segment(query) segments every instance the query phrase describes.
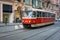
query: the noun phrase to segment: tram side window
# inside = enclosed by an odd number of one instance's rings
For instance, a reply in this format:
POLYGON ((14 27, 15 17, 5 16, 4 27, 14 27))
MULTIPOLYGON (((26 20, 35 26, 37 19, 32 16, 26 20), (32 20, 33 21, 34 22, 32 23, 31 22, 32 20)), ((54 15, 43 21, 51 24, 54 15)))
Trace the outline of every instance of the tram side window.
POLYGON ((51 17, 51 13, 48 13, 48 17, 51 17))
POLYGON ((48 13, 46 12, 44 12, 44 17, 47 17, 48 13))
POLYGON ((52 12, 51 14, 51 18, 53 16, 52 12))
POLYGON ((36 12, 34 10, 33 13, 32 17, 36 17, 36 12))
POLYGON ((48 17, 48 13, 46 12, 45 16, 48 17))
POLYGON ((37 17, 39 17, 40 13, 39 15, 39 11, 37 11, 37 17))
POLYGON ((42 13, 40 11, 40 17, 42 17, 42 13))
POLYGON ((46 17, 44 12, 42 12, 42 17, 46 17))
POLYGON ((52 13, 49 13, 50 17, 49 15, 50 18, 52 13))
POLYGON ((55 17, 55 14, 52 16, 55 17))
POLYGON ((50 15, 53 17, 55 17, 55 14, 50 15))
POLYGON ((49 17, 50 16, 48 12, 47 17, 49 17))
POLYGON ((37 11, 37 17, 41 17, 41 12, 37 11))

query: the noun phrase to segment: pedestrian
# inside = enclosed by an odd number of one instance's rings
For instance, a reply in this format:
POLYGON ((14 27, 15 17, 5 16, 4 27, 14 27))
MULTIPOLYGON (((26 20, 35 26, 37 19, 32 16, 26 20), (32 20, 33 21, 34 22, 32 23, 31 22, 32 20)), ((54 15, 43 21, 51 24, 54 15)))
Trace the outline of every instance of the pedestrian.
POLYGON ((7 20, 8 20, 6 16, 5 18, 5 25, 7 25, 7 20))

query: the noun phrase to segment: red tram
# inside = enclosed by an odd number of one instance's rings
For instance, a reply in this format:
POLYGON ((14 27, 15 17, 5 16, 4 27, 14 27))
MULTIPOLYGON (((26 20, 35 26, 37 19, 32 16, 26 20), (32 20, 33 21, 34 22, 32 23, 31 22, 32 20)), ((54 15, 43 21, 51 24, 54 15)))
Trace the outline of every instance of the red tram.
POLYGON ((30 9, 32 10, 24 11, 23 10, 22 17, 22 22, 25 28, 28 28, 41 26, 48 25, 54 23, 55 19, 55 13, 54 12, 50 12, 45 10, 35 9, 30 9))

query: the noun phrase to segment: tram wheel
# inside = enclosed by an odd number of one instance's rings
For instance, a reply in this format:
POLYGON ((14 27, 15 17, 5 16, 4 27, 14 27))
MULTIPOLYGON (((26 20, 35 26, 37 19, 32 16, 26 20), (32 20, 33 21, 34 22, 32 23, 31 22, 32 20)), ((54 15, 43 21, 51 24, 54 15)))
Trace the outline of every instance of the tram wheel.
POLYGON ((30 24, 26 25, 28 24, 23 24, 24 28, 31 28, 31 25, 30 24))

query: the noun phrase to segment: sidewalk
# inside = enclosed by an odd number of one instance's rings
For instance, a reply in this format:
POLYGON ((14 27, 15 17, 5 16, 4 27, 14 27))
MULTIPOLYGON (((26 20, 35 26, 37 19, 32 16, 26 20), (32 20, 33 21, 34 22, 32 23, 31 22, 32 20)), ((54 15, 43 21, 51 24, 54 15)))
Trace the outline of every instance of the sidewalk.
POLYGON ((16 31, 16 30, 23 29, 23 27, 22 23, 9 23, 6 25, 2 23, 0 23, 0 38, 5 36, 10 35, 16 31))
POLYGON ((7 25, 3 24, 0 24, 0 34, 3 33, 4 33, 16 30, 20 29, 24 28, 23 27, 22 23, 11 23, 13 24, 8 23, 7 25))
POLYGON ((12 26, 21 24, 23 23, 7 23, 7 25, 4 24, 6 23, 0 23, 0 27, 8 26, 12 26))

